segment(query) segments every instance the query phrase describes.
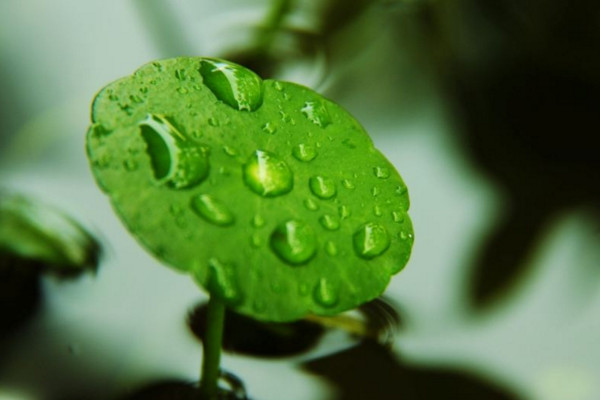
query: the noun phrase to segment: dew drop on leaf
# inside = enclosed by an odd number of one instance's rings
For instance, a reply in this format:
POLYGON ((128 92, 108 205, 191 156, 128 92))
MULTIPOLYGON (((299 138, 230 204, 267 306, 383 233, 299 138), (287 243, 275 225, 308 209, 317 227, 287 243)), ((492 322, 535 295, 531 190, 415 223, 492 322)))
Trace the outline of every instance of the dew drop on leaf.
POLYGON ((132 172, 130 171, 135 171, 138 167, 138 165, 136 161, 131 159, 128 159, 123 162, 123 165, 125 169, 126 170, 132 172))
POLYGON ((390 172, 388 168, 384 167, 374 167, 373 170, 374 175, 378 178, 381 179, 385 179, 389 178, 390 174, 390 172))
POLYGON ((139 123, 141 134, 146 144, 146 150, 150 160, 155 179, 160 183, 176 189, 182 189, 194 186, 203 181, 208 175, 209 170, 208 149, 190 141, 163 116, 150 114, 146 119, 139 123))
POLYGON ((314 176, 309 179, 309 185, 310 189, 314 195, 322 199, 329 199, 335 196, 337 192, 335 182, 331 179, 326 177, 320 176, 314 176))
POLYGON ((314 199, 310 198, 307 199, 303 201, 304 205, 307 209, 311 211, 315 211, 319 209, 319 206, 314 199))
POLYGON ((328 241, 325 246, 326 253, 331 256, 335 256, 338 254, 338 250, 337 247, 334 242, 330 241, 328 241))
POLYGON ((390 245, 390 238, 385 228, 378 224, 370 222, 364 225, 356 231, 353 237, 353 244, 356 254, 360 257, 366 259, 371 259, 384 253, 390 245))
POLYGON ((233 224, 235 220, 234 215, 229 210, 221 201, 210 195, 204 194, 200 194, 192 197, 190 203, 191 209, 199 216, 205 220, 215 225, 222 226, 227 226, 233 224))
POLYGON ((239 65, 222 60, 212 59, 203 59, 200 63, 199 71, 203 79, 203 83, 210 89, 217 99, 237 110, 254 111, 260 107, 262 103, 262 81, 260 77, 253 72, 239 65))
POLYGON ((292 265, 300 265, 306 263, 315 255, 317 248, 317 239, 311 227, 303 222, 296 220, 290 220, 277 226, 271 235, 270 240, 270 246, 274 253, 283 261, 292 265))
POLYGON ((243 168, 243 178, 246 185, 254 192, 264 197, 272 197, 282 195, 292 190, 293 186, 293 174, 285 162, 270 152, 260 150, 256 150, 249 158, 243 168))
POLYGON ((296 146, 292 149, 292 153, 295 158, 300 161, 306 162, 311 161, 317 156, 317 151, 313 146, 301 143, 296 146))
POLYGON ((211 294, 215 295, 227 301, 234 303, 242 300, 242 296, 237 282, 235 278, 234 270, 228 265, 224 264, 215 258, 211 258, 208 262, 209 267, 207 287, 211 294))
POLYGON ((304 106, 301 110, 302 114, 310 121, 314 124, 323 128, 327 127, 331 122, 331 118, 327 110, 324 105, 320 102, 316 101, 309 101, 305 102, 304 106))
POLYGON ((344 205, 338 207, 338 213, 340 217, 340 218, 344 219, 348 218, 351 214, 349 207, 348 207, 344 205))
POLYGON ((340 224, 338 218, 329 214, 325 214, 318 219, 320 223, 325 229, 333 231, 338 229, 340 228, 340 224))
POLYGON ((392 213, 392 217, 394 222, 400 223, 404 222, 405 216, 404 218, 404 213, 400 211, 393 211, 392 213))
POLYGON ((252 218, 252 219, 251 223, 253 227, 258 228, 262 227, 265 225, 265 221, 263 217, 261 215, 257 214, 252 218))
POLYGON ((330 281, 325 278, 321 278, 315 288, 313 294, 315 302, 320 305, 324 307, 333 307, 338 303, 339 299, 338 289, 330 281))
POLYGON ((343 181, 342 179, 342 184, 344 187, 345 188, 350 190, 355 189, 355 185, 354 184, 351 180, 345 179, 343 181))
POLYGON ((269 134, 274 134, 276 131, 277 130, 275 124, 271 123, 272 122, 268 122, 263 125, 262 125, 261 129, 265 132, 269 134))

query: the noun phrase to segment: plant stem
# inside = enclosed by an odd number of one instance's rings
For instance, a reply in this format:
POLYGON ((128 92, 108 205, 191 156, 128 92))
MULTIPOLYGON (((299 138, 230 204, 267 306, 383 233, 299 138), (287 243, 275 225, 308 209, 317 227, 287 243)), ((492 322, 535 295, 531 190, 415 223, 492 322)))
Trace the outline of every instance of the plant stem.
POLYGON ((200 385, 201 398, 204 400, 216 400, 218 392, 218 381, 220 373, 220 361, 222 338, 224 326, 225 306, 223 302, 215 296, 211 295, 209 300, 207 312, 206 329, 203 342, 203 357, 201 378, 200 385))

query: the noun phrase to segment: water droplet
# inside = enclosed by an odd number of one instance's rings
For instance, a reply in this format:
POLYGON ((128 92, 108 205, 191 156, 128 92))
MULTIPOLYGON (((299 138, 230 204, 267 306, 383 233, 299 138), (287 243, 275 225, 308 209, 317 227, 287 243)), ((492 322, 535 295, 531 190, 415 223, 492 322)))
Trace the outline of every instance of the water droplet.
POLYGON ((395 222, 400 223, 404 222, 405 216, 404 218, 404 213, 400 211, 393 211, 392 213, 392 217, 394 221, 395 222))
POLYGON ((342 180, 342 184, 345 188, 350 190, 355 189, 355 186, 353 182, 347 179, 343 179, 345 180, 342 180))
POLYGON ((189 90, 187 88, 183 87, 178 87, 176 90, 177 92, 181 94, 185 94, 189 93, 189 90))
POLYGON ((285 123, 290 123, 288 124, 294 125, 296 124, 295 120, 287 113, 284 110, 280 109, 279 113, 282 121, 285 123))
POLYGON ((287 164, 272 153, 260 150, 256 150, 249 158, 243 168, 243 178, 245 183, 251 190, 260 195, 266 197, 272 197, 285 194, 292 190, 293 186, 293 175, 287 164))
POLYGON ((331 256, 335 256, 338 254, 338 250, 337 247, 334 242, 330 241, 328 241, 325 246, 326 253, 331 256))
POLYGON ((315 200, 311 198, 309 198, 305 200, 303 202, 306 208, 311 211, 315 211, 319 209, 319 207, 315 200))
POLYGON ((314 293, 314 298, 315 302, 324 307, 332 307, 336 305, 339 300, 339 296, 337 288, 330 281, 325 278, 321 278, 315 288, 314 293))
POLYGON ((251 235, 250 240, 250 244, 253 246, 251 247, 259 248, 262 243, 262 241, 259 235, 255 233, 251 235))
POLYGON ((157 72, 162 72, 163 68, 162 64, 160 62, 156 61, 154 62, 152 62, 152 66, 154 67, 157 72))
POLYGON ((397 186, 395 192, 398 195, 402 196, 406 194, 407 190, 406 186, 397 186))
POLYGON ((131 159, 128 159, 123 162, 123 164, 124 168, 128 171, 135 171, 138 167, 138 166, 137 162, 131 159))
POLYGON ((373 223, 367 223, 356 231, 353 237, 354 250, 359 257, 366 259, 371 259, 384 253, 390 245, 390 238, 385 228, 379 224, 373 223))
POLYGON ((292 149, 292 154, 297 160, 305 162, 312 161, 317 155, 316 148, 310 145, 305 144, 301 143, 296 146, 292 149))
POLYGON ((187 71, 184 69, 177 69, 175 72, 175 76, 178 80, 182 81, 186 80, 187 76, 187 71))
POLYGON ((335 183, 332 179, 321 176, 314 176, 309 179, 309 185, 310 189, 314 195, 322 199, 327 199, 331 198, 335 196, 337 192, 335 183))
POLYGON ((233 148, 229 146, 225 146, 224 145, 223 150, 228 156, 232 156, 232 157, 237 155, 237 151, 233 148))
POLYGON ((336 217, 329 214, 322 215, 319 219, 320 224, 326 229, 331 230, 335 230, 339 229, 340 225, 339 221, 336 217))
POLYGON ((135 103, 143 103, 144 100, 139 96, 137 95, 131 95, 130 98, 131 101, 135 103))
POLYGON ((374 167, 373 170, 375 176, 380 179, 385 179, 389 178, 390 174, 390 172, 388 168, 384 167, 374 167))
POLYGON ((229 265, 224 264, 215 258, 211 258, 208 263, 209 264, 209 268, 207 284, 207 288, 210 293, 231 303, 236 303, 242 299, 242 295, 236 280, 233 268, 229 265))
POLYGON ((380 206, 379 205, 375 205, 373 208, 373 211, 374 215, 379 217, 383 214, 380 206))
POLYGON ((299 265, 304 264, 310 260, 315 254, 317 249, 317 241, 314 233, 310 226, 300 221, 295 220, 291 220, 277 226, 271 235, 270 240, 270 245, 275 254, 283 261, 292 265, 299 265))
POLYGON ((219 126, 219 122, 216 118, 212 117, 211 116, 208 120, 208 124, 211 126, 215 127, 219 126))
POLYGON ((412 239, 413 235, 412 233, 408 233, 404 231, 401 231, 399 235, 399 238, 402 240, 412 239))
POLYGON ((350 210, 347 206, 343 205, 338 207, 338 213, 341 219, 347 219, 351 214, 350 210))
POLYGON ((239 65, 222 60, 214 59, 203 59, 200 63, 199 71, 203 79, 204 84, 210 89, 217 98, 233 108, 239 110, 254 111, 260 107, 262 103, 262 81, 260 77, 253 72, 239 65))
POLYGON ((193 211, 198 215, 210 223, 221 226, 227 226, 234 223, 234 216, 229 210, 221 201, 210 195, 203 194, 192 196, 190 205, 193 211))
POLYGON ((274 83, 274 88, 278 91, 282 91, 283 89, 283 88, 280 82, 276 81, 274 83))
POLYGON ((277 129, 275 125, 269 121, 262 126, 262 130, 267 133, 269 134, 273 134, 275 133, 277 129))
POLYGON ((148 91, 148 87, 144 87, 146 86, 142 87, 138 90, 143 94, 146 94, 148 91))
POLYGON ((327 127, 331 122, 331 118, 324 104, 318 101, 310 101, 305 103, 301 111, 304 116, 314 124, 323 128, 327 127))
POLYGON ((379 196, 377 195, 380 193, 380 189, 376 186, 373 186, 371 189, 371 193, 373 197, 379 196))
POLYGON ((197 185, 207 177, 209 172, 208 151, 207 147, 199 146, 190 141, 163 116, 151 114, 139 124, 142 136, 146 144, 146 151, 150 158, 151 164, 155 179, 161 184, 165 184, 176 189, 182 189, 197 185))
POLYGON ((265 225, 265 221, 263 217, 258 214, 256 214, 252 219, 251 223, 253 227, 258 228, 262 227, 265 225))

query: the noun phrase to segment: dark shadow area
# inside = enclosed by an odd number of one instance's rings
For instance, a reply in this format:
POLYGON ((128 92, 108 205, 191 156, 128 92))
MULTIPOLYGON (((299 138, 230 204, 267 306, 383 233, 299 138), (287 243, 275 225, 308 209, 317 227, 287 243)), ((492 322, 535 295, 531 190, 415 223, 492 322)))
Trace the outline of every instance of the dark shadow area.
POLYGON ((325 379, 335 387, 337 394, 332 400, 363 400, 367 399, 388 400, 444 400, 449 399, 472 400, 520 400, 518 396, 507 389, 464 372, 456 370, 410 366, 398 360, 394 354, 374 341, 366 340, 356 346, 341 352, 305 363, 302 368, 325 379))
POLYGON ((579 0, 571 3, 503 0, 494 2, 464 0, 456 3, 454 8, 432 5, 421 10, 422 26, 450 103, 461 127, 461 138, 472 160, 502 191, 508 201, 499 223, 489 232, 472 268, 468 294, 475 309, 483 309, 499 300, 526 274, 530 259, 543 235, 558 216, 575 209, 587 208, 596 216, 600 210, 600 158, 596 137, 600 129, 600 114, 597 109, 600 92, 600 8, 595 1, 579 0))
MULTIPOLYGON (((225 324, 223 338, 223 350, 231 352, 269 358, 290 356, 302 353, 309 350, 316 345, 325 331, 323 327, 313 322, 301 321, 286 323, 279 323, 261 322, 231 311, 227 309, 225 317, 225 324)), ((201 341, 204 336, 206 329, 206 321, 207 303, 201 303, 192 310, 188 317, 188 325, 193 334, 201 341)))

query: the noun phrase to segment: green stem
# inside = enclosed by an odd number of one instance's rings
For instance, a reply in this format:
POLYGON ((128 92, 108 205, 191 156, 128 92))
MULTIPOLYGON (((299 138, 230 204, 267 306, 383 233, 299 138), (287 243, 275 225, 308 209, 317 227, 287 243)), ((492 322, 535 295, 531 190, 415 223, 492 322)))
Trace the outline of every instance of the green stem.
POLYGON ((206 329, 203 342, 203 357, 200 387, 201 397, 204 400, 216 400, 218 392, 218 381, 220 373, 220 361, 222 337, 224 328, 225 306, 223 302, 216 297, 211 295, 208 305, 206 320, 206 329))
POLYGON ((262 25, 262 29, 259 31, 255 46, 259 52, 267 53, 271 47, 273 41, 281 26, 284 19, 291 9, 293 0, 272 0, 272 5, 262 25))

